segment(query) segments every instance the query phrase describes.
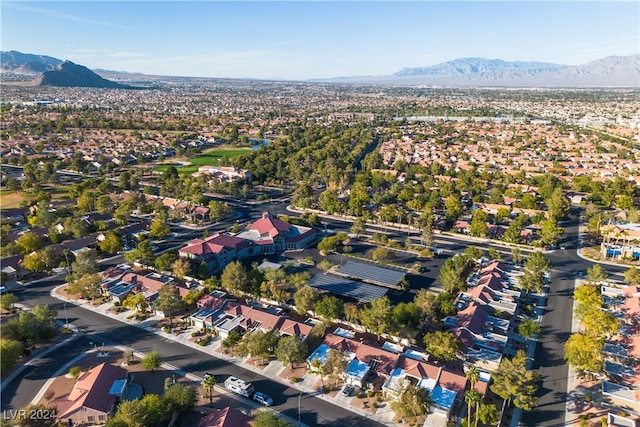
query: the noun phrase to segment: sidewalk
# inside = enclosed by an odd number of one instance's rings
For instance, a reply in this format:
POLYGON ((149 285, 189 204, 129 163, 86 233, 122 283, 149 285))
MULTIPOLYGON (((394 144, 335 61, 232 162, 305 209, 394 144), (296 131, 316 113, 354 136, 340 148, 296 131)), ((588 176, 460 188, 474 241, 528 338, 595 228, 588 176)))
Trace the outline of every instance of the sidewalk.
MULTIPOLYGON (((209 355, 241 366, 258 374, 279 382, 289 387, 299 390, 301 394, 307 394, 323 399, 328 402, 349 410, 361 416, 369 418, 388 426, 396 426, 393 420, 394 412, 390 411, 388 403, 376 411, 373 415, 351 405, 346 405, 343 399, 337 399, 338 396, 342 397, 340 392, 334 397, 323 394, 315 387, 320 378, 314 374, 306 373, 299 382, 293 383, 280 375, 285 368, 280 361, 272 361, 266 366, 262 368, 257 367, 238 358, 226 355, 221 349, 221 340, 216 336, 209 344, 202 346, 192 341, 191 333, 197 329, 192 327, 188 328, 177 335, 172 333, 167 333, 154 326, 163 319, 163 315, 155 315, 141 322, 127 318, 133 314, 130 310, 120 313, 116 313, 112 310, 113 302, 104 303, 96 307, 89 306, 89 301, 71 299, 56 291, 66 285, 61 285, 51 290, 51 296, 99 313, 117 320, 143 329, 161 336, 166 339, 170 339, 209 355)), ((195 380, 202 380, 198 377, 185 371, 185 375, 195 380)), ((223 387, 218 386, 217 391, 227 391, 223 387)), ((136 357, 143 357, 143 354, 136 352, 136 357)), ((171 369, 178 369, 167 364, 171 369)), ((293 423, 297 426, 297 420, 293 423)), ((348 399, 355 399, 355 396, 348 399)))

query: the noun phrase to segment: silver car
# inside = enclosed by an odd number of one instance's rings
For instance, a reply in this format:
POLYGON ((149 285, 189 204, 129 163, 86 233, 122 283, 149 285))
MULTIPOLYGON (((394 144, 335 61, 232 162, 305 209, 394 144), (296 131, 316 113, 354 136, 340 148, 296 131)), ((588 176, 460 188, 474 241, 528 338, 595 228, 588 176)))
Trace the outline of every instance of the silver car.
POLYGON ((263 393, 259 392, 255 392, 253 398, 256 402, 260 403, 265 406, 271 406, 273 403, 273 399, 267 395, 263 393))

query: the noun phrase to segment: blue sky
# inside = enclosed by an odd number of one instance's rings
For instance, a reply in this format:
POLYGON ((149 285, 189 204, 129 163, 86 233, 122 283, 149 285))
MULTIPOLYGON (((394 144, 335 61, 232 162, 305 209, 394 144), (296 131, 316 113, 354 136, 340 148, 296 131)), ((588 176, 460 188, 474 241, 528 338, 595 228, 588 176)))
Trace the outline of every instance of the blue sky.
POLYGON ((634 0, 621 2, 571 1, 541 2, 508 1, 488 2, 483 1, 333 2, 311 1, 258 2, 240 1, 231 2, 213 1, 178 2, 174 1, 94 1, 46 2, 1 0, 1 49, 46 55, 70 60, 88 67, 166 75, 239 78, 244 77, 301 79, 346 76, 391 74, 405 67, 429 66, 463 57, 478 57, 547 62, 576 65, 611 55, 630 55, 640 53, 640 3, 634 0))

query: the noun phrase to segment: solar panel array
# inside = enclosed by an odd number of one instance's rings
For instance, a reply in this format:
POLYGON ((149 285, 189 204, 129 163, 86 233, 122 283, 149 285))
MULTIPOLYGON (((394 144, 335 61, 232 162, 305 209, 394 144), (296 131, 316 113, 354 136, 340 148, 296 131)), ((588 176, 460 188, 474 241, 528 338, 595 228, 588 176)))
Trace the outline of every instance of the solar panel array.
POLYGON ((318 274, 311 279, 309 286, 335 294, 344 296, 367 302, 382 297, 387 293, 388 289, 383 287, 357 282, 338 276, 331 274, 318 274))
POLYGON ((406 275, 406 271, 380 267, 372 264, 350 261, 348 261, 337 269, 337 273, 344 276, 361 280, 372 283, 381 284, 385 286, 396 287, 406 275))

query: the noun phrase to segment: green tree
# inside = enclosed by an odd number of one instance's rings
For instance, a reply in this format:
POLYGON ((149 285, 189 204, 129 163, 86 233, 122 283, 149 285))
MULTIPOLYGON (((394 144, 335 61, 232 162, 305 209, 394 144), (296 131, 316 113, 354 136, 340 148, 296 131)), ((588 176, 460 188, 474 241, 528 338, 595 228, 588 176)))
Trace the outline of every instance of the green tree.
POLYGON ((325 273, 325 274, 333 267, 332 263, 328 260, 326 259, 324 259, 318 263, 317 267, 325 273))
POLYGON ((149 371, 153 372, 159 368, 161 364, 161 357, 158 351, 154 350, 149 352, 142 358, 141 362, 143 367, 149 371))
POLYGON ((361 310, 360 313, 360 319, 363 327, 377 335, 387 332, 391 319, 391 304, 388 297, 385 296, 371 301, 370 306, 361 310))
POLYGON ((278 418, 274 413, 266 411, 259 411, 254 417, 252 424, 255 427, 295 427, 291 423, 281 418, 278 418))
POLYGON ((604 340, 592 335, 581 333, 576 333, 571 335, 565 344, 564 350, 565 352, 564 358, 568 365, 572 367, 580 378, 595 378, 603 371, 604 363, 604 340))
POLYGON ((24 256, 22 263, 24 268, 33 272, 41 272, 45 270, 45 265, 39 253, 34 252, 24 256))
POLYGON ((329 378, 334 380, 335 382, 334 386, 337 385, 337 382, 343 375, 348 363, 348 358, 344 351, 334 349, 330 349, 327 353, 327 357, 324 363, 323 368, 325 373, 329 378))
POLYGON ((445 199, 445 217, 448 222, 452 223, 458 219, 463 212, 463 208, 460 199, 457 195, 451 195, 445 199))
POLYGON ((23 344, 19 341, 1 338, 0 341, 0 351, 2 355, 0 359, 0 370, 3 374, 9 369, 13 368, 22 355, 23 353, 23 344))
POLYGON ((14 305, 18 300, 17 296, 14 295, 16 294, 11 293, 7 293, 0 296, 0 306, 3 310, 8 311, 12 310, 14 305))
POLYGON ((113 231, 108 231, 105 235, 105 239, 97 244, 98 248, 104 253, 109 255, 113 255, 122 250, 123 246, 122 240, 120 236, 117 232, 113 231))
POLYGON ((226 338, 223 339, 221 344, 223 348, 230 348, 233 350, 238 344, 242 340, 242 336, 240 332, 236 331, 231 331, 226 338))
POLYGON ((304 286, 294 293, 294 301, 296 309, 299 313, 304 315, 308 311, 312 309, 319 296, 318 290, 309 286, 304 286))
POLYGON ((454 335, 448 332, 437 331, 432 333, 427 333, 424 338, 424 341, 427 351, 437 359, 447 362, 453 361, 459 357, 461 347, 460 343, 454 335))
POLYGON ((43 246, 43 242, 41 238, 36 234, 30 231, 28 231, 16 239, 15 244, 16 249, 18 253, 25 254, 29 254, 39 249, 43 246))
POLYGON ((80 295, 84 298, 89 298, 94 304, 96 298, 102 295, 102 276, 98 273, 93 274, 86 274, 80 277, 74 281, 70 285, 69 290, 79 290, 80 295))
POLYGON ((194 408, 197 402, 198 396, 195 388, 190 386, 178 383, 175 383, 166 390, 163 397, 168 406, 172 412, 187 412, 194 408))
POLYGON ((526 411, 530 410, 534 408, 537 400, 536 396, 538 387, 539 374, 526 369, 527 355, 520 349, 512 359, 504 357, 501 362, 497 370, 493 372, 493 382, 490 387, 493 392, 508 403, 513 402, 515 406, 526 411))
POLYGON ((143 293, 130 293, 122 302, 122 306, 137 311, 144 313, 147 310, 148 306, 146 299, 143 293))
POLYGON ((114 205, 112 200, 111 199, 108 195, 102 195, 97 198, 96 203, 96 208, 99 213, 104 214, 109 214, 113 213, 114 209, 114 205))
POLYGON ((479 418, 482 423, 488 425, 496 425, 500 418, 500 412, 495 404, 481 404, 478 411, 479 418))
POLYGON ((365 219, 361 217, 359 217, 354 219, 353 223, 350 229, 351 233, 355 235, 356 238, 358 238, 363 234, 366 232, 366 228, 367 224, 365 219))
POLYGON ((317 358, 313 358, 309 364, 308 371, 313 374, 316 375, 320 376, 321 380, 322 387, 324 390, 324 379, 326 375, 323 363, 320 359, 316 357, 317 358))
POLYGON ((296 363, 303 362, 307 356, 309 351, 307 344, 298 337, 293 335, 289 336, 283 336, 279 339, 275 351, 275 355, 279 361, 286 365, 289 364, 293 369, 293 364, 296 363))
POLYGON ((422 319, 422 310, 416 303, 412 302, 408 303, 400 302, 392 309, 392 318, 391 323, 396 331, 402 336, 407 337, 407 338, 415 335, 422 319))
POLYGON ((167 405, 164 400, 159 396, 155 394, 147 394, 141 398, 129 401, 125 400, 119 403, 117 411, 114 417, 108 420, 107 427, 148 427, 155 426, 168 417, 167 405))
POLYGON ((319 251, 325 254, 335 252, 339 243, 339 241, 335 235, 331 236, 328 236, 324 238, 318 243, 317 247, 319 251))
POLYGON ((467 421, 466 425, 469 427, 473 425, 471 420, 472 418, 472 414, 471 410, 472 406, 476 406, 476 418, 479 416, 477 407, 482 400, 483 395, 479 392, 471 389, 466 391, 465 392, 464 398, 467 403, 467 421))
POLYGON ((547 206, 547 210, 550 217, 555 219, 562 218, 566 217, 569 213, 570 209, 570 200, 566 196, 561 188, 556 188, 551 195, 551 197, 545 200, 547 206))
POLYGON ((185 308, 185 304, 179 293, 178 287, 172 284, 166 284, 158 289, 158 296, 154 304, 155 309, 162 312, 169 320, 169 326, 171 330, 173 329, 172 318, 172 314, 176 313, 185 308))
POLYGON ((587 277, 590 283, 594 283, 605 282, 607 279, 607 275, 601 265, 596 263, 587 269, 587 277))
POLYGON ((213 396, 217 382, 215 375, 207 375, 203 380, 202 384, 207 396, 209 399, 209 406, 211 407, 213 403, 213 396))
POLYGON ((160 217, 156 217, 151 223, 149 229, 149 236, 153 238, 160 239, 164 238, 166 236, 170 233, 170 228, 168 223, 164 219, 160 217))
POLYGON ((403 391, 399 394, 397 398, 391 401, 390 406, 395 412, 397 420, 412 420, 418 417, 428 414, 432 402, 426 389, 411 383, 409 383, 403 391))
POLYGON ((237 261, 233 261, 225 267, 221 276, 221 283, 224 289, 233 294, 246 289, 245 286, 248 280, 247 272, 241 262, 237 261))
POLYGON ((392 250, 388 248, 380 247, 378 247, 373 250, 371 254, 372 260, 377 261, 383 261, 381 262, 387 261, 394 258, 396 253, 392 250))
POLYGON ((545 245, 550 245, 555 244, 558 240, 564 233, 564 228, 558 227, 556 219, 552 217, 542 222, 542 227, 539 233, 540 241, 545 245))
POLYGON ((268 360, 273 353, 278 343, 278 329, 273 329, 266 332, 259 329, 257 329, 244 335, 237 348, 237 354, 241 357, 250 356, 268 360))
POLYGON ((537 322, 533 319, 524 319, 520 324, 518 328, 518 333, 524 337, 529 339, 536 335, 540 333, 541 329, 537 322))
POLYGON ((488 224, 487 226, 488 215, 486 212, 480 209, 478 209, 473 211, 472 215, 472 219, 469 227, 469 231, 472 236, 481 237, 486 237, 488 234, 488 224))
POLYGON ((338 298, 334 296, 330 295, 323 295, 319 300, 314 303, 314 309, 315 313, 327 321, 331 322, 337 319, 341 319, 343 317, 344 305, 342 301, 338 298))
POLYGON ((88 249, 77 252, 75 256, 75 260, 71 264, 71 269, 75 278, 79 278, 85 275, 97 273, 99 270, 95 252, 94 250, 88 249))
POLYGON ((640 284, 640 270, 636 267, 630 267, 624 274, 624 282, 625 282, 631 285, 636 285, 640 284))
POLYGON ((211 222, 217 222, 222 220, 228 217, 233 213, 233 209, 228 203, 214 200, 209 201, 209 207, 210 211, 209 215, 211 222))
POLYGON ((521 264, 524 259, 524 258, 521 251, 518 247, 512 247, 511 252, 511 258, 513 263, 516 264, 521 264))
POLYGON ((184 258, 178 258, 172 263, 171 267, 174 274, 177 278, 182 279, 186 276, 191 273, 191 266, 188 260, 184 258))
POLYGON ((155 259, 154 264, 155 268, 160 271, 168 271, 171 269, 172 265, 177 259, 177 255, 175 251, 169 251, 160 255, 155 259))

